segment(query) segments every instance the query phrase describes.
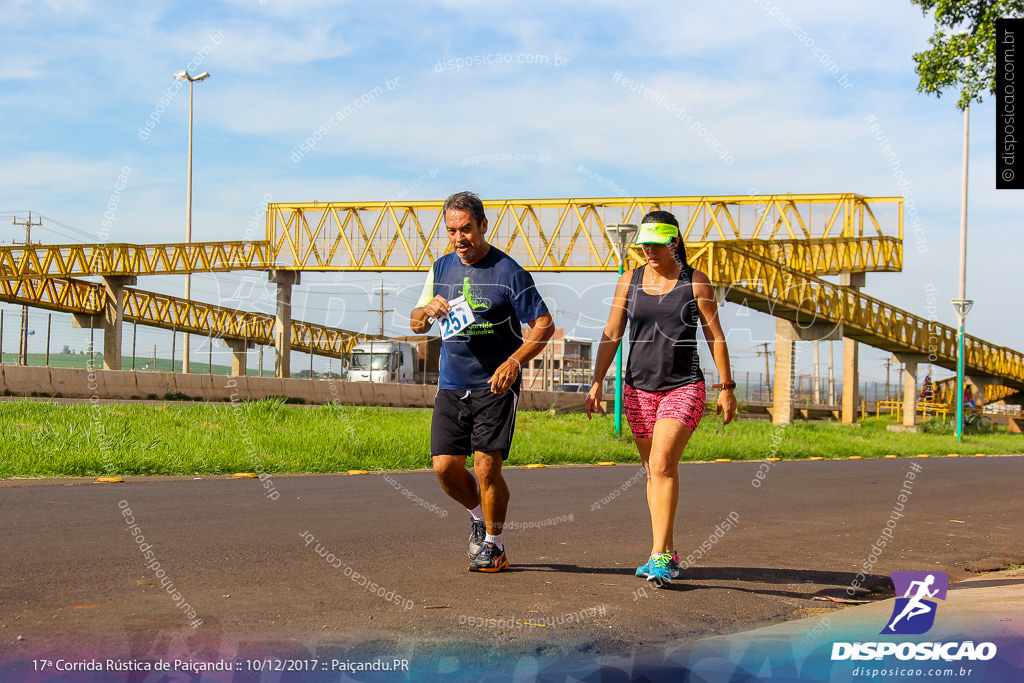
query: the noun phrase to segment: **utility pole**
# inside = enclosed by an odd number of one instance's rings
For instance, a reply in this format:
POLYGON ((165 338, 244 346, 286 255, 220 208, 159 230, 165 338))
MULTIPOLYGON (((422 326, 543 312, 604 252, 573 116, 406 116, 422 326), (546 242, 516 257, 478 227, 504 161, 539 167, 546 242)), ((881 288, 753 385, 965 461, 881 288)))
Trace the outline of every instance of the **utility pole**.
POLYGON ((368 312, 374 312, 379 313, 380 319, 380 336, 384 337, 384 317, 385 313, 394 311, 394 309, 384 309, 384 296, 390 293, 384 291, 384 280, 381 281, 380 298, 380 308, 376 309, 368 309, 368 312))
POLYGON ((819 349, 820 341, 815 339, 813 350, 813 380, 814 384, 813 391, 813 401, 815 405, 820 405, 819 366, 819 349))
POLYGON ((756 346, 764 347, 763 350, 757 350, 757 356, 764 356, 765 360, 765 370, 766 384, 769 397, 772 397, 772 390, 770 370, 770 363, 769 359, 773 352, 768 350, 768 343, 764 342, 756 346))
MULTIPOLYGON (((27 365, 27 347, 28 325, 28 305, 22 305, 21 327, 21 331, 19 343, 19 364, 23 366, 27 365)), ((19 223, 16 218, 12 219, 14 225, 25 225, 25 239, 24 243, 27 248, 32 244, 30 237, 30 230, 33 225, 41 226, 41 220, 39 219, 33 224, 31 213, 29 211, 28 220, 19 223)))
POLYGON ((834 373, 832 343, 830 339, 828 343, 828 382, 829 404, 830 406, 834 406, 836 402, 836 391, 834 373))
POLYGON ((890 400, 890 374, 891 358, 886 359, 886 384, 885 399, 886 401, 890 400))

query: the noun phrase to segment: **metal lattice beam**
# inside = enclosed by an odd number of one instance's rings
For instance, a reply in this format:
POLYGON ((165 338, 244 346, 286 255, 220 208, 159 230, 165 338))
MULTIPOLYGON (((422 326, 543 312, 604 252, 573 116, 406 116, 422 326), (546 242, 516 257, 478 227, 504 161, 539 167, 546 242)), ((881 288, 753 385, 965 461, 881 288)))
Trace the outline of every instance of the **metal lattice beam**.
MULTIPOLYGON (((125 321, 164 329, 272 346, 274 317, 270 315, 188 300, 178 297, 127 287, 124 291, 123 316, 125 321)), ((73 279, 53 277, 42 279, 0 280, 0 301, 68 313, 102 316, 107 295, 103 285, 73 279)), ((292 321, 291 342, 293 350, 333 357, 347 356, 353 346, 361 341, 381 338, 376 335, 368 335, 303 321, 292 321)))
MULTIPOLYGON (((879 262, 886 271, 902 261, 902 197, 869 198, 853 194, 800 195, 504 200, 483 201, 489 217, 488 241, 515 258, 525 269, 537 271, 606 271, 617 266, 614 248, 603 227, 611 223, 638 223, 648 211, 658 209, 672 211, 679 219, 685 241, 723 240, 802 241, 883 238, 890 244, 887 260, 879 262)), ((304 270, 352 270, 397 271, 424 270, 448 248, 441 212, 442 201, 421 202, 374 202, 269 204, 267 214, 267 235, 272 259, 283 267, 304 270)))
POLYGON ((0 279, 49 277, 156 275, 267 269, 273 263, 267 259, 268 243, 263 241, 245 242, 177 243, 145 245, 126 244, 58 245, 0 246, 0 279))
MULTIPOLYGON (((729 242, 704 242, 689 254, 691 265, 705 272, 714 284, 724 290, 725 299, 807 327, 820 322, 842 328, 843 335, 881 349, 893 352, 933 355, 935 365, 955 370, 957 354, 956 330, 897 308, 853 289, 834 284, 778 263, 729 242)), ((968 371, 999 377, 1007 386, 1024 387, 1024 354, 968 335, 965 339, 965 366, 968 371)))

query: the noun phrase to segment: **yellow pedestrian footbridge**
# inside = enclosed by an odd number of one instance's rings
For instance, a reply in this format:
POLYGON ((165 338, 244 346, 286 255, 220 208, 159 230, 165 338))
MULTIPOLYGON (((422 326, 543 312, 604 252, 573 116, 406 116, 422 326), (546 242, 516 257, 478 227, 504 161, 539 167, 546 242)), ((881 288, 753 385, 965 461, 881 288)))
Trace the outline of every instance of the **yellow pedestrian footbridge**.
MULTIPOLYGON (((904 233, 903 198, 832 194, 485 200, 489 241, 533 272, 611 272, 618 268, 619 254, 606 226, 615 223, 638 223, 650 209, 671 210, 679 219, 691 264, 707 273, 723 299, 811 328, 833 327, 842 336, 899 354, 927 357, 940 366, 955 368, 957 331, 823 277, 901 271, 904 233)), ((449 249, 439 201, 416 202, 318 202, 269 204, 265 239, 257 241, 151 244, 30 245, 0 247, 0 300, 85 315, 110 314, 110 287, 77 278, 98 276, 108 278, 262 269, 273 274, 308 271, 422 271, 449 249)), ((141 324, 260 344, 273 344, 274 317, 123 286, 122 318, 141 324)), ((966 338, 966 369, 992 384, 1017 389, 1024 387, 1024 355, 970 336, 966 338)), ((343 356, 363 335, 312 323, 291 322, 290 347, 312 353, 343 356)), ((636 248, 626 256, 633 264, 641 261, 636 248)))

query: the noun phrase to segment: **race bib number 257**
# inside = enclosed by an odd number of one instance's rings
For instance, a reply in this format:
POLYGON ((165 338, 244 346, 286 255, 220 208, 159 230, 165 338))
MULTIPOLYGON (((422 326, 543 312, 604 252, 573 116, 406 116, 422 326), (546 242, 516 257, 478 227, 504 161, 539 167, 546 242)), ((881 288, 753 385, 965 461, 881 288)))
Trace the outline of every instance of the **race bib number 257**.
POLYGON ((475 321, 475 317, 469 304, 463 295, 449 302, 450 309, 448 313, 445 317, 438 319, 442 339, 447 339, 457 334, 475 321))

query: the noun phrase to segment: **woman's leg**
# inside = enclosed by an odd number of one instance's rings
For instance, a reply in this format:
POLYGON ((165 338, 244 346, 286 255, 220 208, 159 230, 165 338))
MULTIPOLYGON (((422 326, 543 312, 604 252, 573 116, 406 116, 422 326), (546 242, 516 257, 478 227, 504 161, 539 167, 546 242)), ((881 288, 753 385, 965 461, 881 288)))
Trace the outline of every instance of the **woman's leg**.
MULTIPOLYGON (((651 510, 651 493, 652 489, 651 480, 651 471, 649 462, 652 443, 652 438, 641 439, 636 437, 634 440, 638 450, 642 465, 646 472, 646 494, 649 510, 651 510)), ((665 551, 658 550, 656 552, 660 553, 665 551)))
POLYGON ((674 545, 673 540, 674 520, 679 497, 678 462, 691 434, 690 430, 679 421, 668 417, 656 421, 652 440, 637 440, 637 446, 648 475, 647 495, 652 525, 652 554, 670 552, 674 545))

